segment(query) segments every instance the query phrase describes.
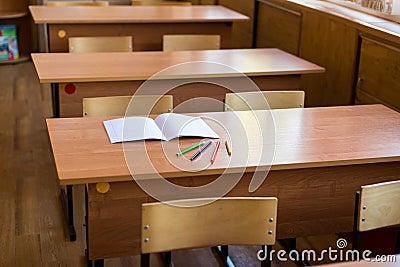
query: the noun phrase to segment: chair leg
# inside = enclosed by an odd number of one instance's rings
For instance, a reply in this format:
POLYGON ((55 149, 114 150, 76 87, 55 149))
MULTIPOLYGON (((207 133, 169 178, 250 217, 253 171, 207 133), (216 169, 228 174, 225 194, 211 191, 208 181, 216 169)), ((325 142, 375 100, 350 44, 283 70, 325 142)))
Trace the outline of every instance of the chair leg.
POLYGON ((395 254, 400 254, 400 227, 397 228, 398 231, 396 243, 395 250, 395 254))
POLYGON ((355 203, 354 213, 353 230, 353 234, 352 249, 355 250, 362 250, 362 233, 358 231, 358 219, 359 221, 358 212, 358 208, 360 200, 360 192, 358 191, 356 192, 355 203))
POLYGON ((96 260, 89 260, 88 263, 88 267, 104 267, 104 259, 100 259, 96 260))
POLYGON ((227 262, 228 254, 228 246, 221 246, 220 249, 222 256, 225 262, 226 260, 227 262))
POLYGON ((150 254, 141 254, 141 259, 140 257, 141 263, 140 262, 141 266, 142 267, 149 267, 150 265, 150 254))
POLYGON ((165 252, 161 253, 162 259, 164 263, 165 266, 172 267, 174 266, 172 260, 172 255, 171 251, 167 251, 169 252, 165 252))
MULTIPOLYGON (((278 240, 283 247, 286 252, 288 253, 293 250, 297 250, 297 239, 295 238, 288 238, 286 239, 282 239, 278 240)), ((310 264, 308 261, 304 260, 297 260, 299 261, 294 261, 294 262, 296 265, 301 267, 306 266, 310 266, 310 264)))
POLYGON ((220 264, 221 264, 226 267, 230 267, 229 262, 231 262, 231 260, 228 255, 228 246, 217 246, 215 247, 211 247, 212 251, 217 258, 220 264))
MULTIPOLYGON (((271 267, 272 263, 272 261, 268 254, 272 249, 272 245, 267 245, 266 248, 267 248, 265 252, 266 254, 267 252, 267 255, 263 255, 265 259, 261 261, 261 267, 271 267)), ((261 249, 263 250, 265 246, 262 246, 261 249)))

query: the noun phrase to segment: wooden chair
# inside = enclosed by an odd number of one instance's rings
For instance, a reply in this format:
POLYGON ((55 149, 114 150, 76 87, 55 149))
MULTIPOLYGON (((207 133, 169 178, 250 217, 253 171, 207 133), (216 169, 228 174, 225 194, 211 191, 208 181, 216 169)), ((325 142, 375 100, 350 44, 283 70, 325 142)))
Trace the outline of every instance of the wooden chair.
POLYGON ((296 108, 300 108, 304 107, 304 101, 305 95, 304 91, 256 91, 254 92, 228 93, 226 94, 225 99, 225 111, 229 111, 233 110, 237 111, 246 110, 256 110, 273 109, 296 108))
POLYGON ((133 5, 142 6, 158 6, 162 5, 171 6, 191 6, 192 4, 191 2, 179 1, 172 1, 154 0, 131 0, 131 4, 133 5))
POLYGON ((151 95, 142 95, 138 96, 119 96, 103 97, 83 98, 83 116, 123 116, 127 114, 131 116, 138 115, 158 114, 172 112, 173 104, 173 97, 170 95, 159 96, 151 95), (148 109, 152 106, 151 110, 148 109))
MULTIPOLYGON (((225 96, 225 101, 224 110, 227 111, 256 110, 274 109, 293 108, 300 108, 304 107, 304 101, 305 95, 304 91, 257 91, 253 92, 227 93, 225 96)), ((296 250, 296 238, 290 238, 288 239, 283 239, 279 241, 283 247, 288 250, 296 250)), ((299 261, 295 263, 300 266, 308 263, 299 261)))
POLYGON ((181 35, 163 35, 163 51, 171 51, 192 50, 215 50, 220 49, 220 35, 188 35, 185 34, 181 35))
POLYGON ((46 6, 54 6, 52 7, 59 6, 109 6, 109 2, 107 1, 97 1, 93 2, 87 1, 48 1, 47 3, 46 1, 46 6))
MULTIPOLYGON (((128 115, 132 116, 137 115, 141 115, 158 114, 170 112, 172 111, 173 103, 173 97, 170 95, 157 96, 151 95, 141 95, 137 96, 117 96, 103 97, 83 98, 83 117, 106 116, 123 116, 128 115), (152 107, 150 111, 148 110, 152 107)), ((109 189, 109 183, 98 183, 95 188, 100 192, 107 192, 109 189)), ((89 266, 104 266, 104 259, 98 259, 89 261, 89 266)))
MULTIPOLYGON (((363 234, 369 231, 387 227, 400 225, 400 180, 395 181, 362 186, 360 191, 356 193, 356 197, 354 221, 353 249, 362 250, 362 242, 363 234)), ((394 253, 400 253, 400 229, 397 234, 397 238, 394 253)))
POLYGON ((132 36, 107 36, 103 37, 71 37, 68 39, 69 47, 69 53, 78 53, 101 52, 132 52, 132 36))
MULTIPOLYGON (((142 204, 141 251, 141 266, 149 266, 150 257, 150 253, 168 252, 174 250, 202 247, 207 247, 231 245, 266 245, 271 246, 275 243, 276 235, 277 207, 277 199, 273 197, 226 197, 209 203, 209 199, 198 199, 177 201, 170 205, 163 203, 146 203, 142 204), (202 205, 206 200, 208 204, 202 205)), ((170 254, 167 254, 167 262, 171 259, 170 254)), ((262 262, 267 265, 271 262, 262 262)))

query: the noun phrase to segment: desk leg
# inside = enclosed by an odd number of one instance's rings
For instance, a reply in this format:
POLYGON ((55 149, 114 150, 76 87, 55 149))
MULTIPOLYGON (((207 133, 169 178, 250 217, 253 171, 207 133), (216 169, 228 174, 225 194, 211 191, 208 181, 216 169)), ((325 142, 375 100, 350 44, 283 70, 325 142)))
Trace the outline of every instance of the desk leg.
MULTIPOLYGON (((62 187, 60 190, 61 201, 64 213, 64 215, 67 221, 67 224, 69 233, 70 241, 76 241, 76 232, 74 227, 73 208, 72 185, 67 185, 67 193, 62 187)), ((53 110, 53 115, 56 119, 60 117, 59 100, 59 87, 58 83, 51 83, 52 104, 53 110)))
POLYGON ((90 243, 88 231, 89 227, 88 216, 88 199, 87 184, 85 187, 85 217, 86 235, 86 255, 88 266, 89 267, 104 267, 104 259, 91 260, 89 257, 89 241, 90 243))
POLYGON ((55 118, 59 118, 60 117, 60 113, 59 92, 59 84, 57 83, 51 83, 51 89, 52 101, 53 115, 55 118))
MULTIPOLYGON (((290 238, 286 239, 282 239, 278 240, 281 245, 286 251, 288 253, 293 250, 297 250, 297 242, 296 238, 290 238)), ((298 261, 294 261, 295 264, 300 267, 307 266, 311 266, 311 265, 308 261, 304 260, 300 260, 298 261)))
MULTIPOLYGON (((73 207, 72 186, 73 185, 68 185, 66 186, 67 190, 67 193, 62 187, 60 190, 61 201, 64 213, 64 215, 67 221, 68 230, 70 239, 70 241, 76 241, 76 233, 74 225, 73 207)), ((53 115, 56 119, 60 117, 59 100, 59 87, 58 83, 52 83, 51 86, 52 99, 53 115)))
POLYGON ((66 192, 62 187, 61 190, 61 200, 65 217, 67 221, 68 230, 70 239, 70 241, 76 241, 76 233, 74 225, 73 207, 72 186, 73 185, 67 185, 66 188, 66 192))

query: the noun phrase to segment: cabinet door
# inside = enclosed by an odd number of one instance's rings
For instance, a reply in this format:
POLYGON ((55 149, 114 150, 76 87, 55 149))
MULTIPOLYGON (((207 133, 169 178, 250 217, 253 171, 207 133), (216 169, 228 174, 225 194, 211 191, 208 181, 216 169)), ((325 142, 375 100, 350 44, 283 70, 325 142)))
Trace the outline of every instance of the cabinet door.
POLYGON ((371 103, 381 103, 399 111, 400 111, 400 48, 395 47, 381 42, 366 38, 362 38, 358 76, 357 90, 356 103, 362 104, 371 103))
POLYGON ((266 47, 277 48, 298 56, 299 48, 299 43, 301 24, 302 17, 301 13, 279 5, 271 1, 262 0, 258 0, 258 5, 257 14, 255 44, 256 47, 266 47))
POLYGON ((340 19, 321 13, 308 11, 303 13, 301 40, 301 46, 299 56, 307 60, 326 68, 326 72, 322 74, 303 75, 301 79, 301 86, 306 92, 306 106, 314 106, 345 105, 354 104, 354 88, 356 76, 356 65, 358 41, 358 34, 356 29, 348 25, 340 19))
POLYGON ((218 4, 238 12, 251 18, 247 21, 234 22, 232 30, 232 48, 251 48, 253 39, 253 26, 254 22, 253 17, 254 17, 255 1, 237 0, 219 0, 218 4))

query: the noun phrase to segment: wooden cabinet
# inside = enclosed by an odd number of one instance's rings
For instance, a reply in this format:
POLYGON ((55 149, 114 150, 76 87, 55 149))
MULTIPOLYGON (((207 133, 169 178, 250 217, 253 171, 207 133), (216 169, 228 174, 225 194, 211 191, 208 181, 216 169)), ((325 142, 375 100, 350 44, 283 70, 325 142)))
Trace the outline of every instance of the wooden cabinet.
POLYGON ((28 9, 28 1, 24 0, 19 0, 17 1, 0 1, 0 25, 16 25, 17 27, 18 48, 19 52, 19 59, 13 60, 1 60, 0 64, 9 63, 15 63, 27 60, 30 58, 30 53, 32 44, 31 37, 31 27, 29 14, 28 9))
POLYGON ((360 104, 381 103, 400 112, 400 45, 396 45, 366 37, 361 37, 361 44, 358 73, 358 80, 356 90, 356 103, 360 104))
POLYGON ((255 42, 256 47, 275 47, 293 54, 326 68, 326 73, 305 75, 301 79, 301 87, 306 93, 305 107, 353 104, 358 42, 358 31, 341 20, 329 15, 305 8, 295 7, 281 1, 271 0, 258 0, 256 21, 255 42))
POLYGON ((299 56, 307 60, 326 68, 326 73, 315 75, 307 75, 302 77, 301 86, 306 92, 306 106, 350 105, 354 103, 354 91, 358 42, 358 31, 353 27, 349 26, 344 22, 334 17, 314 12, 305 11, 303 14, 299 56))
POLYGON ((301 28, 302 14, 298 11, 281 6, 272 1, 258 0, 257 5, 255 44, 256 47, 265 47, 278 48, 295 55, 299 54, 301 28))
POLYGON ((218 4, 238 12, 249 17, 250 19, 246 21, 238 22, 233 22, 232 33, 232 44, 233 44, 232 48, 251 48, 253 44, 253 29, 254 19, 255 5, 255 1, 248 1, 242 0, 244 1, 232 0, 219 0, 218 4))
POLYGON ((337 6, 321 1, 305 1, 295 0, 291 1, 277 0, 256 0, 255 32, 254 43, 256 47, 274 47, 279 48, 326 68, 326 73, 301 76, 301 87, 306 93, 306 101, 305 106, 320 106, 361 104, 366 103, 382 103, 392 108, 400 111, 400 48, 399 29, 398 25, 379 19, 380 23, 376 22, 377 18, 362 14, 344 7, 337 6))

